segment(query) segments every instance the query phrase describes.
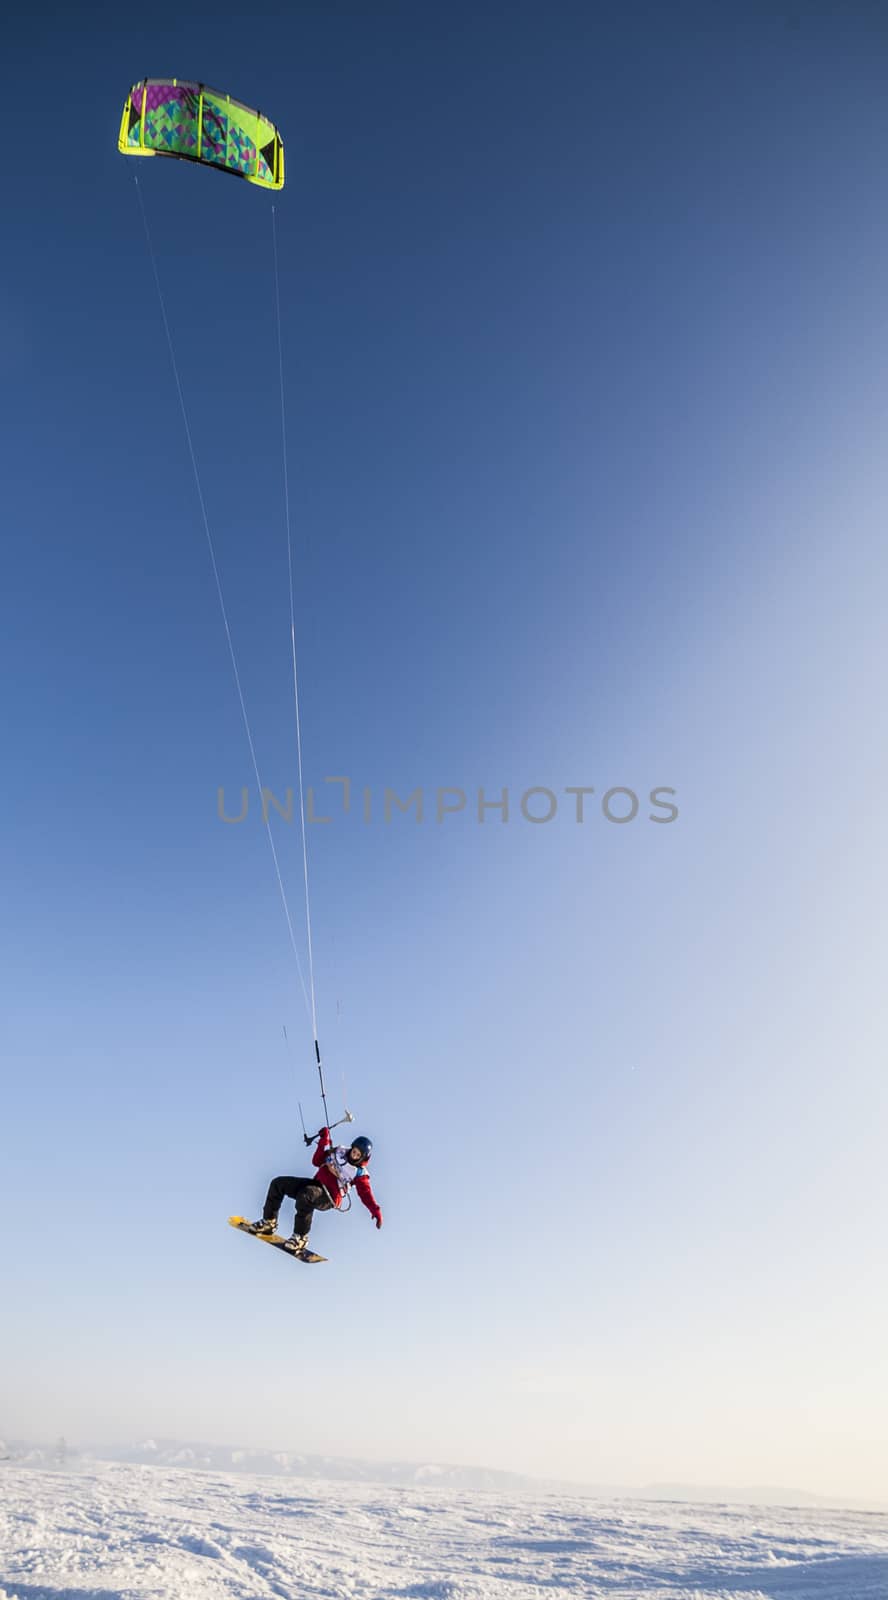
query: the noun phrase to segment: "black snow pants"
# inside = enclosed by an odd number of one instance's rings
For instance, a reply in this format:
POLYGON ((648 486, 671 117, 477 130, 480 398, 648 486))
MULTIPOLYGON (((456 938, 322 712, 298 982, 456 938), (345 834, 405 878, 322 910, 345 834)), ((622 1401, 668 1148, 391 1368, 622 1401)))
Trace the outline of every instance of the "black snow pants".
POLYGON ((333 1202, 324 1185, 314 1179, 289 1176, 278 1176, 271 1181, 264 1206, 263 1216, 265 1220, 277 1219, 282 1200, 286 1197, 294 1200, 296 1204, 294 1230, 296 1234, 307 1235, 311 1228, 314 1210, 332 1209, 333 1202))

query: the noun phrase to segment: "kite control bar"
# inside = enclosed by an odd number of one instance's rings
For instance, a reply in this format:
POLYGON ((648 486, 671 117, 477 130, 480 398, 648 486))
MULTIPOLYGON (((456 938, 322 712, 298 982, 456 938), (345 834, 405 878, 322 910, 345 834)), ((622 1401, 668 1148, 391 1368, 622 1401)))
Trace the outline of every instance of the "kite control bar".
MULTIPOLYGON (((305 1145, 309 1146, 320 1136, 321 1130, 314 1134, 310 1135, 306 1131, 300 1103, 300 1117, 302 1121, 303 1133, 305 1145)), ((346 1108, 342 1119, 334 1123, 330 1124, 330 1130, 346 1123, 350 1123, 355 1120, 354 1115, 346 1108)))

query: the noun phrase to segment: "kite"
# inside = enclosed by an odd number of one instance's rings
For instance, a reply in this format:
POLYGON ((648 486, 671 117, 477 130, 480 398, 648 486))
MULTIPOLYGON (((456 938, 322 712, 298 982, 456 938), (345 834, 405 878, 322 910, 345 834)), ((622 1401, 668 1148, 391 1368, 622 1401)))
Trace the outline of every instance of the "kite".
POLYGON ((278 191, 284 184, 284 147, 279 131, 267 117, 224 94, 197 83, 173 79, 144 79, 130 90, 123 111, 118 142, 120 153, 132 156, 167 156, 216 167, 265 188, 278 191))

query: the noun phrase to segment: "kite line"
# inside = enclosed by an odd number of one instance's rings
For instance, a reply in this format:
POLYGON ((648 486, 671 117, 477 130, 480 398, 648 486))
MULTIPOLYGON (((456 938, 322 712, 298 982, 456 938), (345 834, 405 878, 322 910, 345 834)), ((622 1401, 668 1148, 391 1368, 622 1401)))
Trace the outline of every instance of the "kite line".
MULTIPOLYGON (((313 984, 310 1003, 297 945, 288 901, 273 835, 248 714, 204 495, 182 383, 146 209, 138 175, 133 173, 170 361, 172 367, 194 480, 205 534, 239 702, 275 872, 291 945, 305 1002, 315 1033, 315 1045, 318 1056, 313 984)), ((300 798, 301 794, 301 769, 300 765, 300 798)))

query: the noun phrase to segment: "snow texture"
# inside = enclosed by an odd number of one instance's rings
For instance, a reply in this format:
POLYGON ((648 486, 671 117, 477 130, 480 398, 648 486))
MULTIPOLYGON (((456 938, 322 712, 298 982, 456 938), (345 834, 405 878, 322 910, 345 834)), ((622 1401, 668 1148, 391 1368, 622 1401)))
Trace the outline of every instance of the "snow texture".
POLYGON ((879 1513, 632 1502, 602 1502, 560 1494, 525 1494, 416 1485, 404 1488, 252 1476, 94 1461, 52 1471, 8 1461, 0 1469, 0 1600, 299 1600, 558 1600, 579 1595, 585 1600, 867 1600, 888 1600, 888 1515, 879 1513))

